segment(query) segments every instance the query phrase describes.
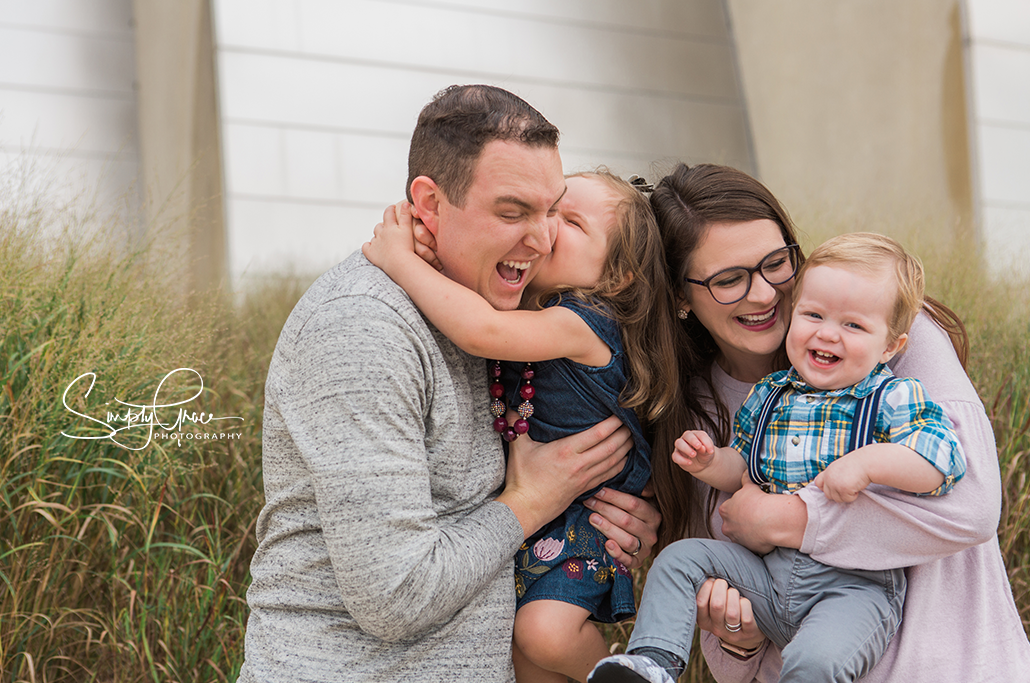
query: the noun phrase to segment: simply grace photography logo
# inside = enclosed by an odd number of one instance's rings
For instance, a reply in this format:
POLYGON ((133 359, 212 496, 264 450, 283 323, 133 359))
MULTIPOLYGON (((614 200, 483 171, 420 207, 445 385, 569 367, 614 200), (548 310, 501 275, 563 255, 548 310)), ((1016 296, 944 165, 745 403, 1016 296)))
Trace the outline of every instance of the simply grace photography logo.
MULTIPOLYGON (((202 395, 204 387, 203 379, 197 371, 190 368, 178 368, 165 375, 159 383, 149 403, 134 403, 113 398, 113 407, 105 410, 104 420, 79 411, 69 405, 68 397, 89 382, 82 397, 84 402, 96 385, 97 373, 87 372, 74 379, 66 388, 62 397, 62 403, 69 412, 90 422, 76 433, 60 432, 65 437, 83 440, 108 440, 128 450, 143 450, 154 440, 170 440, 181 446, 182 440, 201 440, 206 441, 237 440, 242 438, 242 432, 218 431, 229 427, 229 421, 244 421, 243 417, 229 416, 218 417, 211 413, 186 410, 184 406, 202 395), (182 400, 174 400, 184 391, 192 390, 196 392, 182 400)), ((112 400, 103 404, 110 407, 112 400)))

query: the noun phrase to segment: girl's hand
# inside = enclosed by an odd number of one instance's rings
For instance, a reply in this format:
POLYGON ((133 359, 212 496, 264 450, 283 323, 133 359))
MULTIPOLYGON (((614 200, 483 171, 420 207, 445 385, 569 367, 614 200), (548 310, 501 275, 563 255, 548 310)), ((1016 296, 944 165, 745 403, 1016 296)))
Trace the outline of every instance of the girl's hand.
MULTIPOLYGON (((657 540, 657 530, 661 520, 661 516, 657 509, 645 498, 607 488, 603 488, 585 502, 586 507, 594 512, 590 517, 590 523, 609 539, 605 542, 605 549, 613 558, 629 568, 639 568, 650 554, 657 540)), ((649 495, 649 489, 645 487, 644 496, 649 495)))
POLYGON ((871 482, 867 469, 859 458, 850 458, 846 455, 834 461, 812 481, 815 486, 819 487, 828 498, 838 503, 849 503, 855 500, 860 492, 866 488, 871 482))
POLYGON ((438 258, 436 252, 437 247, 435 237, 416 215, 414 218, 414 227, 415 253, 437 270, 442 271, 443 267, 438 258))
POLYGON ((404 201, 388 207, 384 210, 383 222, 375 226, 373 240, 362 245, 362 251, 368 260, 389 274, 396 273, 415 255, 414 220, 411 211, 411 205, 404 201))
POLYGON ((743 597, 723 579, 708 579, 701 587, 696 595, 697 609, 697 626, 703 630, 711 632, 722 641, 749 650, 760 646, 766 638, 755 622, 751 602, 743 597), (730 630, 726 627, 738 625, 739 629, 730 630))
POLYGON ((672 459, 677 465, 689 473, 696 474, 704 470, 714 460, 715 448, 713 441, 706 432, 699 430, 689 430, 684 432, 681 438, 675 441, 672 459))

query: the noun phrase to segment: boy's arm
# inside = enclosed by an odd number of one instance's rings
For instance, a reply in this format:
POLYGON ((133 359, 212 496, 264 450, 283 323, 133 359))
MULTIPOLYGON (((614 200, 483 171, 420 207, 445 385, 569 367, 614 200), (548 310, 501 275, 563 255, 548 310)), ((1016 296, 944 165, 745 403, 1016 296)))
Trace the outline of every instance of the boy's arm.
POLYGON ((578 315, 563 307, 553 307, 539 311, 498 311, 478 294, 445 276, 416 254, 413 235, 413 221, 409 205, 405 202, 386 210, 383 223, 376 227, 374 238, 361 248, 367 259, 386 272, 409 296, 426 317, 455 344, 472 355, 500 360, 535 362, 563 357, 592 366, 604 365, 611 359, 610 350, 578 315))
POLYGON ((870 484, 878 484, 913 493, 930 493, 938 489, 945 481, 945 475, 926 459, 907 446, 891 443, 873 443, 855 450, 834 461, 812 481, 827 497, 839 503, 853 502, 860 492, 870 484))
POLYGON ((714 488, 729 493, 734 493, 742 487, 742 478, 746 473, 746 463, 737 451, 729 447, 716 448, 715 458, 704 474, 698 477, 714 488))
POLYGON ((674 443, 673 461, 681 468, 712 487, 732 494, 741 487, 741 480, 746 468, 746 463, 737 451, 728 447, 715 447, 709 435, 702 430, 688 430, 674 443))

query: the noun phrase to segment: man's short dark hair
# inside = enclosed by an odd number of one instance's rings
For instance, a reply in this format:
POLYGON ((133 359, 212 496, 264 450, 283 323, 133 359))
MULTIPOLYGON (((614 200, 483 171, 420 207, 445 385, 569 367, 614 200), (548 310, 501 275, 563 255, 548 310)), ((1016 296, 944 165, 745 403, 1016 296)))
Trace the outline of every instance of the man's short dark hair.
POLYGON ((418 176, 427 176, 435 182, 450 203, 460 208, 464 206, 466 194, 473 181, 475 165, 485 145, 493 140, 512 141, 531 146, 557 147, 559 131, 528 103, 510 92, 489 85, 453 85, 441 91, 422 109, 412 137, 409 153, 407 190, 409 202, 411 182, 418 176))

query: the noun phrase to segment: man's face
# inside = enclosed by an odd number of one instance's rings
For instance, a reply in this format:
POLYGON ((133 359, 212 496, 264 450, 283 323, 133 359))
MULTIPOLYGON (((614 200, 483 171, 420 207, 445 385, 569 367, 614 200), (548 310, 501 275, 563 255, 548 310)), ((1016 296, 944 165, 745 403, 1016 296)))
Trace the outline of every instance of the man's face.
POLYGON ((475 166, 473 182, 467 193, 464 208, 459 208, 441 198, 439 226, 436 236, 438 257, 447 276, 478 293, 498 310, 511 310, 518 306, 525 286, 539 268, 543 257, 550 253, 557 231, 557 206, 566 189, 559 153, 556 148, 526 145, 505 141, 492 141, 485 146, 475 166))

